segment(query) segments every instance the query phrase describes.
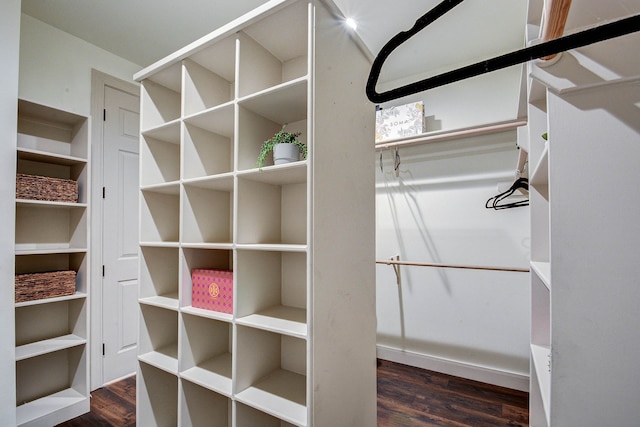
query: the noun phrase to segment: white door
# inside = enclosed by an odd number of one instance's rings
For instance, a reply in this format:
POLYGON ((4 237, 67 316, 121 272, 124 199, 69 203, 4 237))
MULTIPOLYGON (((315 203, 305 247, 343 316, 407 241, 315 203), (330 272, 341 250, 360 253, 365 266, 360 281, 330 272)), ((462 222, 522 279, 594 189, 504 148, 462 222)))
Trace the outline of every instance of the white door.
POLYGON ((103 129, 103 271, 102 296, 103 334, 103 383, 134 373, 136 369, 138 307, 137 303, 138 287, 138 250, 139 124, 139 97, 105 85, 105 111, 103 129))

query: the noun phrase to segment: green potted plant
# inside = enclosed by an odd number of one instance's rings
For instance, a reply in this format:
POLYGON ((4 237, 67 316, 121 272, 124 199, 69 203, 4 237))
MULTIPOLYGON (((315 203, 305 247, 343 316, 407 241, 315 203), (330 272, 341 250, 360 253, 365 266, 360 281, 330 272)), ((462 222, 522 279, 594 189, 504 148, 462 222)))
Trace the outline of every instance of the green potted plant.
POLYGON ((275 165, 298 161, 301 155, 304 160, 307 158, 307 146, 297 139, 301 134, 301 132, 294 133, 285 131, 286 123, 274 136, 262 143, 256 164, 258 168, 262 167, 268 154, 273 151, 275 165))

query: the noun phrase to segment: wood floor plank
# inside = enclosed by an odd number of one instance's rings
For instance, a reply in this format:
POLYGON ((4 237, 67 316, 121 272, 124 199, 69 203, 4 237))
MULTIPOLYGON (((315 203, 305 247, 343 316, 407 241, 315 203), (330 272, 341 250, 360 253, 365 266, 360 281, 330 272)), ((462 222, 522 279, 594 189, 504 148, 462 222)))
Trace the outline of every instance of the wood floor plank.
MULTIPOLYGON (((377 371, 377 427, 520 427, 528 426, 528 394, 523 392, 386 361, 380 361, 377 371)), ((135 399, 136 395, 136 380, 134 376, 111 384, 92 392, 91 412, 75 419, 59 425, 58 427, 131 427, 136 425, 135 399)))

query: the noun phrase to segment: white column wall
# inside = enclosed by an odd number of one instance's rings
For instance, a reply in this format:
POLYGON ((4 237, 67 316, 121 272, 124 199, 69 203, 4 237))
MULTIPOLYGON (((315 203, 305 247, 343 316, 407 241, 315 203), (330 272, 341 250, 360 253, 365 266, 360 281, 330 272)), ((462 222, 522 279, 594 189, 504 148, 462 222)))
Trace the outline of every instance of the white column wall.
POLYGON ((0 69, 0 143, 0 172, 3 176, 0 180, 0 197, 3 201, 0 205, 0 274, 0 325, 2 325, 2 340, 0 344, 0 413, 0 425, 12 426, 16 424, 15 361, 14 279, 15 203, 15 179, 16 167, 15 160, 16 138, 18 81, 20 20, 20 0, 3 0, 0 5, 0 55, 3 59, 0 69))

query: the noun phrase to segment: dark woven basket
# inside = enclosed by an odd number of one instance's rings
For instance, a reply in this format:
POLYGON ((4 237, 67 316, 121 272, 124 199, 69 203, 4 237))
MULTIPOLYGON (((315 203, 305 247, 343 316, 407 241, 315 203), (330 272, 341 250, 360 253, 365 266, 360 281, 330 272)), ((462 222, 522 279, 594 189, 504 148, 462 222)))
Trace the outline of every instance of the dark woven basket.
POLYGON ((15 276, 15 302, 22 302, 55 297, 70 295, 74 294, 76 289, 76 271, 55 271, 53 272, 19 274, 15 276))
POLYGON ((78 199, 78 185, 77 181, 50 177, 21 174, 17 174, 16 181, 16 199, 22 199, 48 201, 67 202, 77 203, 78 199))

